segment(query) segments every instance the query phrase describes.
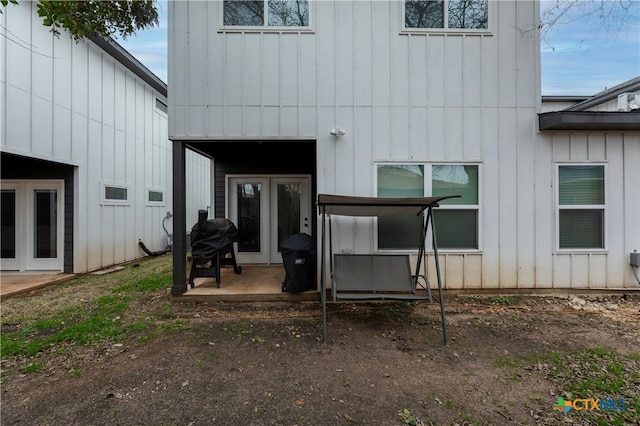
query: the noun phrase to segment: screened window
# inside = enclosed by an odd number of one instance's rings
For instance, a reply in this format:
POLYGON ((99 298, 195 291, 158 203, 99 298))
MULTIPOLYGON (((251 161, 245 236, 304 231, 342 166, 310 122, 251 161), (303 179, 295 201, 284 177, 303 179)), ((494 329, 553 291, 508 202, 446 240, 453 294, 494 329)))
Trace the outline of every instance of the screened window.
POLYGON ((405 28, 412 29, 452 29, 456 30, 469 29, 488 29, 488 0, 405 0, 404 6, 405 24, 405 28))
POLYGON ((604 233, 605 203, 605 165, 558 165, 558 240, 560 249, 605 249, 604 233))
MULTIPOLYGON (((379 164, 377 168, 377 197, 389 197, 393 198, 454 195, 458 195, 462 197, 441 202, 440 207, 434 210, 434 220, 438 246, 442 249, 458 249, 463 250, 479 248, 478 226, 479 206, 479 165, 441 164, 408 165, 396 164, 379 164)), ((411 249, 415 250, 421 242, 420 230, 423 218, 413 216, 384 217, 378 218, 378 248, 394 250, 411 249)))
POLYGON ((228 26, 261 27, 309 27, 309 0, 224 0, 223 25, 228 26))

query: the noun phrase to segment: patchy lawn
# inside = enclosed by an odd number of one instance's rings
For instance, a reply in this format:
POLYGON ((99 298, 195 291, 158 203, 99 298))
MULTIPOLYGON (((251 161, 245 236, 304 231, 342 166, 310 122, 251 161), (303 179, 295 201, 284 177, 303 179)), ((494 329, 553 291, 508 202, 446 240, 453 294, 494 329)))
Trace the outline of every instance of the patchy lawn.
POLYGON ((386 425, 488 425, 517 424, 640 425, 640 294, 636 292, 618 296, 524 297, 520 296, 460 297, 446 300, 450 344, 443 346, 438 303, 377 302, 330 304, 328 308, 328 344, 322 344, 322 315, 320 303, 189 304, 175 301, 171 295, 171 257, 147 258, 118 272, 103 276, 88 275, 39 292, 2 301, 2 424, 165 425, 330 425, 339 424, 386 425))

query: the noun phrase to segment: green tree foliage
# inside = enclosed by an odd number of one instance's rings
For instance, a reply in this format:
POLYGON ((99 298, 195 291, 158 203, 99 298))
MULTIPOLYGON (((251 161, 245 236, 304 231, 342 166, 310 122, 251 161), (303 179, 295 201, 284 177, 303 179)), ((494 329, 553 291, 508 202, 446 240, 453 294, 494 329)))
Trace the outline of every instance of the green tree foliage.
MULTIPOLYGON (((118 34, 123 38, 133 34, 137 31, 159 25, 158 12, 155 4, 157 0, 86 0, 82 1, 62 0, 39 0, 37 6, 38 14, 43 20, 44 25, 50 27, 53 34, 59 37, 61 28, 65 28, 76 41, 80 40, 89 35, 99 35, 106 38, 118 34)), ((18 4, 17 0, 0 0, 0 5, 18 4)))

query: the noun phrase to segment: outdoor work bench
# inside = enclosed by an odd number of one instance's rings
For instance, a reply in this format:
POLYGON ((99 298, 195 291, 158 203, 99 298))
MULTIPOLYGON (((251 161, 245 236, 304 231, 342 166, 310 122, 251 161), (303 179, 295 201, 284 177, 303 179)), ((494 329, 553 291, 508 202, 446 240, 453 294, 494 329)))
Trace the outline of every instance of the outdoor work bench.
POLYGON ((317 204, 321 218, 321 298, 323 314, 323 342, 327 341, 327 315, 326 262, 328 245, 329 275, 331 279, 331 296, 333 301, 344 300, 432 300, 431 286, 427 277, 427 263, 425 247, 428 231, 431 230, 432 243, 443 332, 444 344, 448 342, 446 322, 433 211, 443 199, 460 197, 456 195, 433 197, 397 198, 360 197, 337 195, 319 194, 317 204), (408 254, 333 254, 331 223, 331 215, 341 216, 379 217, 405 215, 422 215, 423 219, 418 241, 418 252, 415 273, 411 273, 410 258, 408 254), (327 245, 326 238, 327 228, 329 236, 327 245))

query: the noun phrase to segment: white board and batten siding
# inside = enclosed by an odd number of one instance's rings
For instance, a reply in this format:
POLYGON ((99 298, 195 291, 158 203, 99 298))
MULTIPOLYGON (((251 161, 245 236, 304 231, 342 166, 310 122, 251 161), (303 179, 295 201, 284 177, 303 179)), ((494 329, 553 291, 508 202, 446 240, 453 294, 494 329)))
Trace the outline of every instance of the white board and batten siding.
MULTIPOLYGON (((186 232, 189 233, 191 229, 198 221, 198 210, 208 210, 210 217, 214 217, 212 213, 214 211, 212 190, 213 168, 211 159, 192 150, 187 149, 185 158, 186 168, 186 213, 185 217, 186 221, 186 232)), ((172 207, 168 203, 167 206, 172 207)), ((169 190, 172 190, 170 185, 169 190)))
MULTIPOLYGON (((640 132, 594 132, 565 131, 539 135, 538 175, 553 175, 555 164, 602 164, 606 166, 605 183, 605 194, 606 206, 604 236, 606 249, 599 252, 587 252, 581 251, 547 253, 541 244, 537 250, 537 281, 562 288, 593 288, 597 289, 618 288, 638 288, 629 263, 629 253, 640 249, 640 166, 640 132)), ((542 235, 548 235, 554 230, 542 228, 546 223, 554 224, 556 210, 539 208, 538 216, 542 235)), ((615 98, 586 109, 591 112, 618 112, 618 102, 615 98)), ((542 112, 560 111, 576 104, 578 100, 572 103, 542 102, 542 112)), ((548 185, 538 185, 537 198, 544 199, 555 196, 550 178, 548 185)))
MULTIPOLYGON (((22 2, 4 8, 0 17, 2 37, 0 44, 2 101, 1 146, 3 152, 74 166, 74 272, 79 273, 95 270, 144 256, 137 242, 141 239, 152 251, 166 248, 167 238, 161 221, 172 208, 172 163, 171 144, 168 138, 168 115, 156 108, 156 98, 167 105, 165 97, 108 54, 89 41, 76 42, 65 33, 58 38, 52 35, 37 15, 35 2, 22 2), (103 201, 104 184, 127 188, 129 201, 120 205, 103 201), (148 203, 148 190, 163 192, 163 202, 148 203)), ((208 179, 210 161, 192 152, 188 158, 208 179)), ((209 186, 192 195, 192 202, 198 205, 208 205, 209 186)), ((170 219, 167 224, 170 233, 172 224, 170 219)))
MULTIPOLYGON (((477 289, 566 287, 583 278, 576 263, 572 282, 557 272, 564 257, 555 256, 554 198, 552 186, 557 149, 537 132, 537 113, 541 110, 539 38, 535 29, 539 14, 538 1, 489 1, 489 31, 472 33, 402 32, 402 1, 311 1, 311 31, 229 31, 222 28, 222 1, 171 2, 169 16, 170 97, 169 137, 175 140, 312 139, 317 141, 317 193, 375 196, 375 164, 379 162, 472 163, 480 166, 480 250, 442 253, 441 266, 446 289, 477 289), (328 133, 336 126, 347 133, 338 139, 328 133)), ((365 254, 375 247, 374 220, 366 218, 338 218, 333 236, 337 253, 344 247, 365 254)), ((631 285, 630 278, 607 280, 624 272, 618 259, 611 263, 607 254, 587 257, 588 270, 607 270, 606 278, 592 271, 588 285, 631 285)), ((624 250, 619 244, 615 257, 624 250)), ((609 238, 619 238, 613 230, 609 238)))
MULTIPOLYGON (((540 135, 538 143, 537 175, 549 174, 550 178, 546 185, 543 181, 537 188, 535 196, 539 199, 554 197, 553 176, 556 164, 603 164, 605 168, 605 249, 600 252, 549 252, 538 246, 536 255, 538 281, 542 283, 549 282, 561 288, 639 288, 629 264, 629 253, 640 249, 640 159, 640 132, 560 132, 540 135)), ((538 206, 538 230, 540 235, 552 234, 556 211, 553 203, 546 207, 538 206)))

